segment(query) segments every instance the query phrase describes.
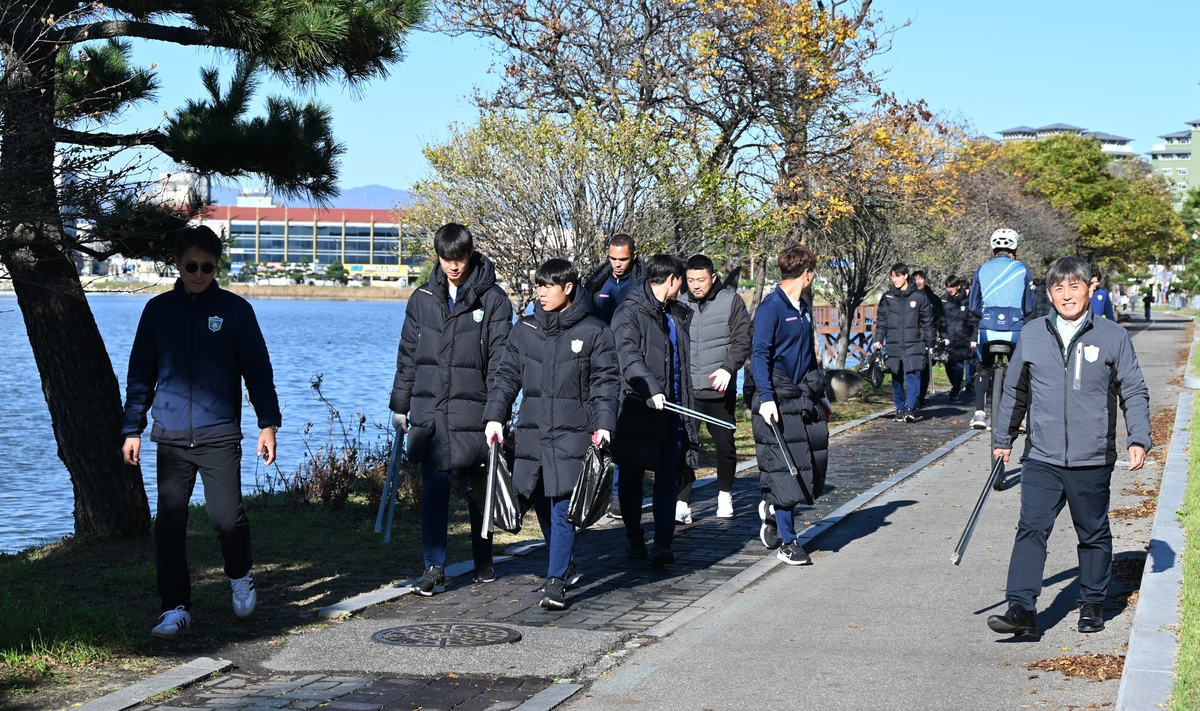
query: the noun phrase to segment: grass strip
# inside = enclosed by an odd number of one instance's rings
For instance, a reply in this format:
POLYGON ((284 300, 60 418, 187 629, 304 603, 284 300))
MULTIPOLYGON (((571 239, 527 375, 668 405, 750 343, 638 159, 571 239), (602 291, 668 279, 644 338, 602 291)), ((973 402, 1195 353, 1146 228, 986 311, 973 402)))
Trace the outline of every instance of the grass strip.
MULTIPOLYGON (((1180 640, 1171 708, 1175 711, 1195 711, 1200 708, 1200 443, 1193 437, 1189 451, 1189 463, 1188 482, 1183 506, 1177 514, 1185 531, 1186 540, 1183 555, 1183 585, 1181 593, 1179 634, 1180 640)), ((1200 406, 1193 405, 1191 428, 1192 433, 1200 432, 1200 406)))

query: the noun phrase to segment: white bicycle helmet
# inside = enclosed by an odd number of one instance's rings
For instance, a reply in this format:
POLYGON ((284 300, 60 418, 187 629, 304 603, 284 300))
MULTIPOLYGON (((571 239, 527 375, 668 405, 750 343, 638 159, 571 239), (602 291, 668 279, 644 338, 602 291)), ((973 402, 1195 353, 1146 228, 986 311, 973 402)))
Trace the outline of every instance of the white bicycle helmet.
POLYGON ((1020 236, 1016 231, 1009 228, 1001 228, 994 231, 990 238, 990 245, 993 250, 999 249, 1016 250, 1020 240, 1020 236))

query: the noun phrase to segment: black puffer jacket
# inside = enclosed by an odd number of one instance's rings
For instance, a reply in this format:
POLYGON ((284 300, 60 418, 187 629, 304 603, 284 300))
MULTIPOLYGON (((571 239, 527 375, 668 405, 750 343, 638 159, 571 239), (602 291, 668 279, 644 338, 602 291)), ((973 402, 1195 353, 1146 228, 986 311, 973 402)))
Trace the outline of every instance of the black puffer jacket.
POLYGON ((511 327, 513 310, 505 292, 496 285, 494 265, 488 258, 476 252, 470 256, 470 274, 458 291, 453 312, 449 310, 447 278, 438 264, 430 281, 418 287, 409 300, 398 351, 397 368, 390 404, 392 412, 409 414, 408 455, 414 461, 425 461, 431 439, 436 433, 438 465, 441 470, 463 469, 486 461, 487 447, 483 432, 483 409, 511 327))
MULTIPOLYGON (((614 460, 618 465, 654 471, 659 465, 661 444, 669 437, 668 427, 673 419, 667 412, 652 409, 644 402, 653 395, 668 392, 667 377, 672 367, 669 334, 662 321, 665 309, 675 320, 680 362, 681 400, 684 407, 694 408, 694 397, 688 358, 690 310, 677 302, 661 303, 654 295, 647 280, 641 280, 634 285, 617 308, 612 324, 621 374, 621 405, 612 448, 614 460), (627 394, 631 390, 637 394, 627 394)), ((685 417, 685 454, 681 462, 692 468, 698 467, 698 429, 696 420, 685 417)))
POLYGON ((484 410, 484 421, 506 422, 519 390, 523 395, 514 437, 516 455, 513 476, 518 493, 530 497, 541 475, 548 496, 567 496, 572 492, 593 433, 600 428, 614 432, 617 419, 619 376, 612 331, 591 314, 591 298, 583 289, 564 312, 547 313, 538 304, 533 315, 520 319, 513 327, 484 410))
MULTIPOLYGON (((825 413, 817 403, 825 394, 825 379, 820 370, 813 368, 798 385, 776 368, 771 371, 771 379, 780 418, 776 426, 787 448, 798 475, 814 499, 822 494, 827 472, 829 431, 825 413)), ((787 508, 807 502, 799 481, 791 475, 770 425, 759 414, 761 399, 756 388, 750 383, 752 422, 763 500, 778 507, 787 508)))
POLYGON ((1039 282, 1035 282, 1034 297, 1034 306, 1033 310, 1026 320, 1030 320, 1055 313, 1054 308, 1048 294, 1047 288, 1044 281, 1039 282))
POLYGON ((915 372, 926 368, 926 350, 934 345, 935 336, 931 306, 923 293, 910 282, 907 288, 902 291, 894 286, 890 287, 881 299, 878 309, 872 342, 886 344, 887 366, 890 372, 898 373, 902 367, 905 372, 915 372))
POLYGON ((935 331, 935 336, 944 329, 944 323, 945 313, 942 302, 931 287, 927 283, 926 287, 921 291, 925 296, 931 308, 933 327, 935 331))
POLYGON ((967 360, 971 355, 970 343, 976 338, 978 324, 978 320, 969 309, 969 299, 964 290, 960 290, 959 296, 952 296, 947 292, 941 296, 944 312, 943 324, 941 333, 942 337, 950 341, 948 350, 951 361, 967 360))

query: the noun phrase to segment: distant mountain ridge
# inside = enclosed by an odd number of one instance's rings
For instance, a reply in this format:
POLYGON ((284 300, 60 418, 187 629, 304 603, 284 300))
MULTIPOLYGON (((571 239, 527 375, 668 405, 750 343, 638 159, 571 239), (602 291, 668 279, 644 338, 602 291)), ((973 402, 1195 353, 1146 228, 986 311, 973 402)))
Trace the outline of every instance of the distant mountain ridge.
MULTIPOLYGON (((390 209, 397 205, 406 205, 411 201, 408 191, 395 189, 380 185, 369 185, 355 188, 343 189, 339 195, 333 199, 331 207, 345 209, 390 209)), ((211 193, 214 205, 236 205, 237 197, 242 189, 238 187, 213 186, 211 193)), ((311 201, 293 201, 277 198, 275 203, 295 207, 312 207, 311 201)))

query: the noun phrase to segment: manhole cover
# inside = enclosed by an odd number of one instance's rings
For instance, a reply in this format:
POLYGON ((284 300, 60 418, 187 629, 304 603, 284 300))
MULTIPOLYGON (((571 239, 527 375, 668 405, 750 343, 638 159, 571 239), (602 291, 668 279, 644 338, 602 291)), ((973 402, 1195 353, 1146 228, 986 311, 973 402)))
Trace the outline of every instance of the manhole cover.
POLYGON ((441 647, 482 646, 516 642, 522 639, 521 633, 515 630, 493 625, 470 623, 428 623, 401 626, 378 631, 371 637, 374 641, 386 644, 421 647, 441 647))

